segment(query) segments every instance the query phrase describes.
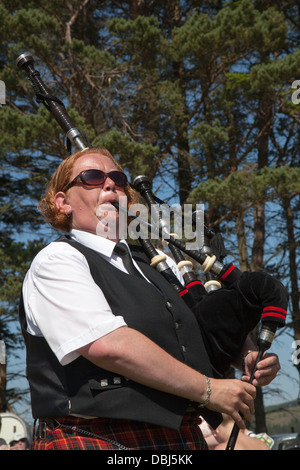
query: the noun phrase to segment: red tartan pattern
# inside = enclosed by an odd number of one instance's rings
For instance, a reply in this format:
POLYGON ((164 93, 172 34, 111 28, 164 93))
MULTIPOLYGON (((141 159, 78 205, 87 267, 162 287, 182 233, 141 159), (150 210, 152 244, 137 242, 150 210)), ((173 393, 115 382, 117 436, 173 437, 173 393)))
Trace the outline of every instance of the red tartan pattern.
POLYGON ((182 426, 179 431, 174 430, 136 421, 104 419, 98 418, 89 420, 78 418, 68 417, 56 418, 54 426, 47 427, 46 437, 43 439, 39 438, 34 440, 32 450, 116 450, 119 448, 112 443, 117 443, 129 450, 206 450, 207 446, 199 427, 200 419, 194 414, 189 414, 183 418, 182 426), (83 435, 85 431, 94 435, 90 437, 83 435), (63 427, 70 426, 70 428, 63 427))

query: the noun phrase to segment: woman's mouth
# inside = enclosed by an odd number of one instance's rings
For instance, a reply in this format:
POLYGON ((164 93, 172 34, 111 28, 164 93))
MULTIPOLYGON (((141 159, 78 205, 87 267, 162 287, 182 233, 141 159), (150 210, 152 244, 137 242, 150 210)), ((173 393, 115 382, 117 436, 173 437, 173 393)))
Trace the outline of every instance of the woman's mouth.
POLYGON ((114 201, 107 201, 98 205, 96 212, 96 215, 99 220, 101 220, 106 217, 107 217, 109 213, 117 213, 117 211, 115 207, 114 207, 112 203, 114 201))

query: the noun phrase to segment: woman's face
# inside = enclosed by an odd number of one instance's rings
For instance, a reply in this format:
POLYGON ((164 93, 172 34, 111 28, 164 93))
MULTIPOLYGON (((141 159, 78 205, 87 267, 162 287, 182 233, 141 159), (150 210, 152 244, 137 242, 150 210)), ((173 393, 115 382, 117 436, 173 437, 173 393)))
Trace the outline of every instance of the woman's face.
MULTIPOLYGON (((120 196, 125 196, 124 188, 117 186, 112 179, 108 176, 102 185, 98 187, 87 186, 80 182, 71 187, 68 191, 57 193, 55 197, 56 205, 59 210, 64 212, 72 217, 72 228, 96 234, 117 241, 119 238, 118 231, 119 213, 111 203, 119 201, 120 196)), ((119 171, 109 157, 95 153, 91 149, 91 153, 86 154, 76 160, 73 169, 70 182, 77 177, 82 171, 90 169, 97 169, 108 173, 112 171, 119 171)))

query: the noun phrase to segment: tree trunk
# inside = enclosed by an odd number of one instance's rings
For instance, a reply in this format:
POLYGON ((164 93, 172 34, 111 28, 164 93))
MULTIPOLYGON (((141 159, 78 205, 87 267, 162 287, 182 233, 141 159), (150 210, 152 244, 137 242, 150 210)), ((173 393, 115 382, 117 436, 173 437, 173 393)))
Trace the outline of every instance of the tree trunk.
MULTIPOLYGON (((268 157, 269 135, 272 124, 272 100, 270 94, 266 92, 259 100, 258 121, 258 130, 259 132, 257 140, 258 158, 258 170, 267 166, 268 166, 268 157)), ((252 255, 250 270, 253 271, 258 271, 263 269, 264 265, 265 224, 265 200, 263 196, 257 204, 254 211, 254 223, 252 255)), ((255 411, 256 433, 263 432, 267 432, 266 418, 263 401, 263 390, 258 388, 255 403, 255 411)), ((253 338, 257 336, 257 331, 253 331, 253 338)))
MULTIPOLYGON (((183 205, 186 201, 190 193, 192 184, 192 177, 190 165, 188 133, 188 123, 186 119, 186 122, 177 127, 176 131, 177 135, 176 141, 177 145, 177 155, 176 159, 177 163, 177 177, 179 189, 179 196, 180 204, 183 205)), ((187 117, 188 113, 186 102, 185 79, 185 72, 182 60, 173 63, 173 74, 174 82, 179 81, 183 96, 184 96, 184 102, 185 114, 187 117)), ((181 10, 180 3, 178 0, 172 4, 172 26, 180 24, 181 10)))
POLYGON ((236 226, 237 236, 239 255, 239 263, 241 271, 249 271, 250 267, 249 266, 249 261, 248 257, 245 230, 243 216, 242 210, 241 212, 239 212, 236 218, 236 226))
POLYGON ((266 422, 265 412, 263 400, 263 392, 262 388, 258 387, 257 388, 256 392, 255 407, 255 432, 257 433, 268 432, 266 422))
MULTIPOLYGON (((297 264, 296 261, 296 243, 294 233, 294 222, 293 213, 291 205, 291 200, 288 198, 283 198, 283 206, 286 218, 286 223, 288 243, 289 261, 289 275, 291 282, 291 293, 290 295, 292 307, 292 320, 294 331, 294 337, 295 341, 300 341, 300 294, 298 288, 297 264)), ((300 362, 295 365, 300 376, 300 362)), ((299 397, 300 395, 300 389, 299 391, 299 397)))
POLYGON ((6 411, 7 409, 6 392, 6 356, 5 345, 4 341, 0 341, 0 411, 1 413, 6 411))

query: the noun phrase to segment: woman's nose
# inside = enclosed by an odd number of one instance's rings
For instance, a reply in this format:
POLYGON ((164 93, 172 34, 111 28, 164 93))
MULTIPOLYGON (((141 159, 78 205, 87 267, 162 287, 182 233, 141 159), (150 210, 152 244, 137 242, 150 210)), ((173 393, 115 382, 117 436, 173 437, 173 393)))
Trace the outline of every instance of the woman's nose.
POLYGON ((110 175, 105 175, 105 177, 103 187, 105 189, 110 190, 115 188, 115 182, 108 176, 110 175))

